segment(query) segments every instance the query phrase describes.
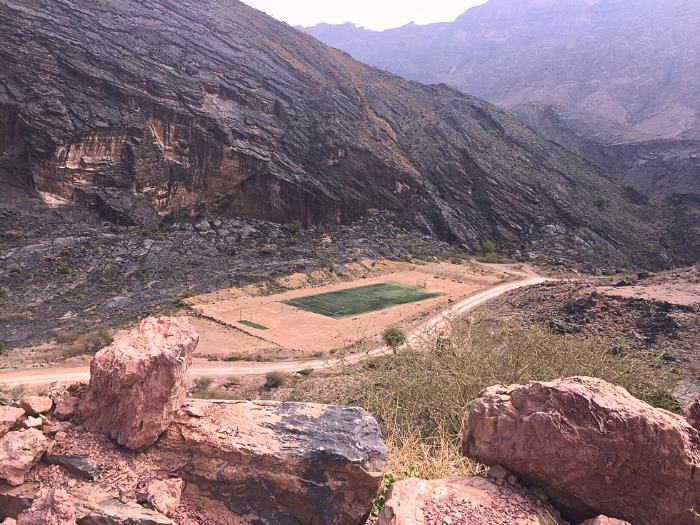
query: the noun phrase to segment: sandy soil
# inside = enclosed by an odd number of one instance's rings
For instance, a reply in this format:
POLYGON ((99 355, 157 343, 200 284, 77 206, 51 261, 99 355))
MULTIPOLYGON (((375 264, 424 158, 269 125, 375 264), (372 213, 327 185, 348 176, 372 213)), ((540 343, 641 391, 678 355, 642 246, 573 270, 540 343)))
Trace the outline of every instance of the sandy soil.
POLYGON ((321 355, 361 345, 368 346, 379 344, 382 331, 390 325, 400 325, 408 330, 427 316, 445 306, 500 282, 504 282, 528 274, 528 270, 505 265, 434 263, 422 265, 382 261, 362 264, 350 269, 353 279, 322 286, 309 286, 315 276, 295 275, 277 281, 279 286, 295 289, 267 296, 249 296, 241 289, 224 290, 187 300, 195 311, 207 318, 218 322, 197 326, 202 338, 198 354, 254 354, 264 359, 279 357, 321 355), (439 297, 343 319, 335 319, 282 304, 280 301, 297 297, 379 283, 393 281, 409 285, 425 282, 428 289, 445 293, 439 297), (269 330, 260 330, 238 323, 242 319, 266 326, 269 330), (251 337, 257 341, 251 344, 251 337))
POLYGON ((628 286, 610 287, 598 287, 598 291, 607 295, 628 298, 637 298, 646 300, 663 301, 673 304, 689 306, 700 303, 700 275, 697 270, 690 268, 689 269, 659 274, 649 279, 645 279, 628 286))

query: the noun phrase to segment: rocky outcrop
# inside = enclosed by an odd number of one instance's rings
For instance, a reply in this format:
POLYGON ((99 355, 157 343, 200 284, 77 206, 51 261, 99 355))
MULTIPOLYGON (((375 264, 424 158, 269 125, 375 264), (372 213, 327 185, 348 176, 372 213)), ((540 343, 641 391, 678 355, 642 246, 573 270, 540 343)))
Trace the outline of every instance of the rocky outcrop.
POLYGON ((0 439, 0 480, 4 480, 11 485, 21 485, 25 480, 26 475, 33 465, 38 462, 47 449, 48 441, 40 431, 35 429, 10 432, 0 439))
POLYGON ((76 525, 76 516, 75 509, 67 492, 62 489, 51 489, 35 500, 30 509, 19 515, 17 519, 17 525, 76 525))
POLYGON ((25 415, 25 411, 21 408, 8 406, 0 405, 0 438, 13 428, 20 420, 25 415))
POLYGON ((89 431, 105 433, 118 443, 132 449, 142 448, 155 442, 172 420, 175 412, 181 407, 186 395, 186 373, 199 337, 185 318, 166 318, 146 318, 137 328, 98 353, 91 363, 91 376, 89 388, 78 408, 77 418, 89 431))
POLYGON ((436 525, 449 524, 472 525, 498 525, 516 523, 520 525, 567 525, 558 516, 557 512, 548 504, 538 500, 521 487, 507 482, 490 480, 480 477, 452 477, 447 479, 428 481, 412 478, 395 483, 388 493, 384 509, 379 517, 377 525, 436 525))
POLYGON ((265 402, 193 402, 194 407, 201 417, 179 415, 149 455, 157 464, 197 486, 202 493, 224 502, 227 508, 242 520, 256 520, 271 524, 302 523, 323 523, 329 525, 354 525, 362 522, 369 512, 381 480, 386 460, 386 452, 377 423, 369 414, 360 409, 308 404, 265 402))
POLYGON ((661 264, 661 259, 638 248, 660 239, 641 225, 658 210, 634 203, 591 165, 545 140, 495 107, 442 85, 423 86, 369 67, 238 1, 211 0, 188 3, 160 0, 149 6, 135 0, 95 2, 82 0, 60 5, 50 0, 0 1, 0 45, 7 50, 0 59, 0 174, 50 201, 89 207, 102 219, 125 225, 155 223, 150 207, 162 214, 177 215, 181 209, 203 209, 211 215, 238 216, 333 229, 366 216, 373 210, 394 211, 415 229, 476 249, 489 238, 505 250, 534 249, 568 259, 661 264), (124 20, 138 20, 144 26, 161 28, 159 39, 147 31, 123 33, 124 20), (610 203, 605 210, 594 205, 603 197, 610 203))
POLYGON ((581 520, 594 517, 601 513, 640 525, 671 523, 678 525, 693 525, 697 522, 690 509, 700 509, 700 480, 695 474, 700 464, 700 437, 697 430, 681 417, 652 407, 633 397, 625 390, 598 379, 579 377, 558 380, 547 383, 533 382, 527 385, 495 386, 484 391, 471 409, 464 430, 463 451, 466 456, 490 465, 500 464, 511 470, 523 481, 541 488, 557 506, 570 516, 581 520))

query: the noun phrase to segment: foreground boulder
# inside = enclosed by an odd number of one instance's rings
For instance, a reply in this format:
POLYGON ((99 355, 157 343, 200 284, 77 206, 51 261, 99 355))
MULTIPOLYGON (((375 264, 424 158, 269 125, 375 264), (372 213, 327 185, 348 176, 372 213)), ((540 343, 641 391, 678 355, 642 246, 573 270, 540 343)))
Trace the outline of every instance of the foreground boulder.
POLYGON ((25 415, 25 411, 21 408, 0 405, 0 438, 12 429, 20 420, 25 415))
POLYGON ((75 525, 76 521, 76 513, 70 497, 63 489, 50 489, 43 495, 35 500, 30 509, 19 515, 17 519, 17 525, 75 525))
POLYGON ((507 482, 490 480, 480 477, 452 477, 442 480, 428 481, 412 478, 395 483, 389 491, 384 508, 376 525, 426 525, 430 524, 491 525, 513 524, 524 525, 565 525, 551 506, 536 499, 521 487, 507 482))
POLYGON ((33 465, 37 463, 48 448, 48 439, 38 430, 29 428, 29 430, 9 432, 0 439, 0 480, 4 480, 11 485, 17 486, 24 483, 26 475, 33 465))
POLYGON ((484 391, 473 407, 465 424, 463 451, 466 456, 489 465, 500 464, 517 474, 520 479, 541 488, 560 509, 580 521, 603 513, 639 525, 697 525, 690 509, 700 509, 700 438, 697 430, 681 417, 653 407, 631 396, 626 390, 598 379, 577 377, 544 383, 533 382, 525 386, 492 387, 484 391))
POLYGON ((87 430, 107 434, 118 443, 134 450, 153 444, 172 420, 175 413, 183 403, 186 395, 185 376, 190 363, 192 354, 198 342, 198 335, 185 318, 164 318, 146 318, 137 328, 124 337, 118 338, 113 344, 97 353, 91 364, 91 378, 87 392, 77 409, 77 418, 87 430))
POLYGON ((258 522, 270 524, 300 523, 334 525, 355 525, 361 523, 368 513, 381 481, 386 461, 386 451, 377 422, 362 409, 295 403, 255 402, 195 402, 190 411, 199 415, 179 414, 155 448, 149 452, 150 458, 164 468, 194 484, 204 493, 225 503, 226 507, 243 522, 258 522))

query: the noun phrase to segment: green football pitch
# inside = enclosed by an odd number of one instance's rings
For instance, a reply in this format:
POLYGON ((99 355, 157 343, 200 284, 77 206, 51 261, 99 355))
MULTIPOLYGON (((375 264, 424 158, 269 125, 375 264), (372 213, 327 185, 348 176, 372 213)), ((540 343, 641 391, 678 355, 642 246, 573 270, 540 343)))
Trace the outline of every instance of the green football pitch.
POLYGON ((337 319, 385 309, 398 305, 416 302, 443 295, 439 292, 432 292, 421 287, 406 285, 394 282, 386 282, 378 284, 365 286, 282 301, 283 303, 297 308, 337 319))

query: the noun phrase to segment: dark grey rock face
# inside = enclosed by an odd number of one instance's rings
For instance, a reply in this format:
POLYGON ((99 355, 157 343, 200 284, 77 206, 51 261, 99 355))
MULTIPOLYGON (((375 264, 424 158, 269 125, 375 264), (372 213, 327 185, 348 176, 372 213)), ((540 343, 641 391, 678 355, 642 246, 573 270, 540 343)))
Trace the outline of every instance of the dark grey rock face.
POLYGON ((15 518, 20 514, 30 508, 34 499, 37 495, 40 488, 38 483, 29 482, 16 487, 5 484, 0 484, 0 518, 15 518))
POLYGON ((365 66, 298 31, 236 1, 208 0, 186 4, 175 0, 74 2, 0 0, 0 173, 3 194, 15 201, 20 193, 39 194, 47 201, 75 203, 91 208, 104 219, 124 225, 150 225, 156 220, 149 207, 163 215, 185 208, 205 209, 209 214, 257 218, 283 223, 296 221, 329 229, 358 220, 374 209, 393 211, 418 229, 475 250, 485 239, 493 239, 502 250, 535 251, 564 263, 602 261, 613 264, 660 264, 671 257, 660 244, 657 208, 633 202, 592 166, 545 140, 490 105, 443 86, 422 86, 365 66), (653 254, 638 248, 650 243, 658 248, 653 254), (594 205, 603 200, 610 205, 603 209, 594 205))
POLYGON ((354 525, 364 523, 381 482, 386 462, 387 451, 376 420, 363 409, 300 403, 252 402, 219 402, 189 401, 198 409, 199 417, 179 416, 148 455, 164 468, 197 485, 203 493, 224 503, 229 511, 246 523, 354 525))
POLYGON ((42 459, 43 462, 49 465, 59 465, 75 476, 85 479, 89 481, 94 481, 99 472, 98 468, 96 466, 88 457, 67 455, 62 455, 46 454, 42 459))

